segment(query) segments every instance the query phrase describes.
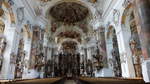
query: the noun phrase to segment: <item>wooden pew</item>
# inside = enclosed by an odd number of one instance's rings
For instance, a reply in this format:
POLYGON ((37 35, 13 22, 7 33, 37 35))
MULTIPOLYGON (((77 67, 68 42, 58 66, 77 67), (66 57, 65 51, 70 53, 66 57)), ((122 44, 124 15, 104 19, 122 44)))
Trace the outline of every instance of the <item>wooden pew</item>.
POLYGON ((56 82, 62 79, 63 78, 45 78, 43 79, 17 79, 11 80, 7 80, 3 81, 5 80, 2 81, 1 79, 0 84, 51 84, 56 82))
POLYGON ((81 77, 79 80, 86 82, 89 82, 91 84, 145 84, 145 83, 142 78, 116 78, 118 77, 114 78, 115 77, 111 78, 112 77, 107 78, 102 78, 104 77, 100 78, 93 78, 81 77))

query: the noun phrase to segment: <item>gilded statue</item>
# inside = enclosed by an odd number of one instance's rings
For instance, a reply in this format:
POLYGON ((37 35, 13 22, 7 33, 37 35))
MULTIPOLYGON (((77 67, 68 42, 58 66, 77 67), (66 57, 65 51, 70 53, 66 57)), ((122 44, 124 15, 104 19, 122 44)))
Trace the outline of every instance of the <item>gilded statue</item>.
POLYGON ((2 6, 3 0, 0 0, 0 18, 4 13, 4 9, 3 11, 2 6))
POLYGON ((0 22, 0 33, 3 33, 5 28, 5 24, 1 21, 0 22))

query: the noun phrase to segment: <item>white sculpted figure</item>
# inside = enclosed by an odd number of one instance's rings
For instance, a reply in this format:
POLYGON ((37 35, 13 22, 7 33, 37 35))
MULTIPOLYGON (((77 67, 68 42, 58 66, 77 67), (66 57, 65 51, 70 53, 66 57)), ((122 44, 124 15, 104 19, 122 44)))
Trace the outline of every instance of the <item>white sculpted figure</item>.
POLYGON ((2 55, 5 49, 7 42, 6 44, 6 39, 2 37, 1 39, 0 37, 0 55, 2 55))
POLYGON ((3 37, 1 37, 0 40, 0 71, 1 71, 3 60, 3 53, 5 49, 7 42, 6 44, 6 39, 3 37))

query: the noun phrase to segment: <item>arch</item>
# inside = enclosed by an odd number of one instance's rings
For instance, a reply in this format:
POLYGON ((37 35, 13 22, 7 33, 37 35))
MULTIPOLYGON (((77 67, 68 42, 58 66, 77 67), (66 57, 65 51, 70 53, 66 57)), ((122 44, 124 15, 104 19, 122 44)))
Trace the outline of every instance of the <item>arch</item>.
POLYGON ((81 44, 75 39, 65 38, 67 39, 63 39, 60 43, 61 44, 67 41, 72 41, 78 44, 81 44))
POLYGON ((70 41, 77 43, 78 47, 77 45, 78 49, 80 47, 80 43, 75 39, 65 38, 67 39, 63 39, 58 45, 58 49, 60 50, 62 46, 62 44, 65 42, 69 42, 67 41, 71 42, 70 41))
POLYGON ((71 26, 73 27, 71 28, 67 26, 61 26, 61 27, 57 29, 55 33, 54 33, 52 37, 55 37, 62 32, 69 31, 74 31, 80 33, 80 35, 85 36, 85 35, 82 30, 82 29, 79 28, 75 26, 71 26))
POLYGON ((106 33, 107 37, 106 35, 107 39, 106 39, 108 43, 109 48, 108 46, 107 48, 107 52, 108 56, 109 67, 113 69, 114 70, 117 70, 115 71, 114 71, 114 75, 117 77, 121 77, 121 71, 122 73, 121 68, 121 64, 119 51, 117 37, 115 27, 113 25, 109 25, 111 26, 108 26, 108 29, 106 33), (119 68, 116 68, 117 67, 119 68))

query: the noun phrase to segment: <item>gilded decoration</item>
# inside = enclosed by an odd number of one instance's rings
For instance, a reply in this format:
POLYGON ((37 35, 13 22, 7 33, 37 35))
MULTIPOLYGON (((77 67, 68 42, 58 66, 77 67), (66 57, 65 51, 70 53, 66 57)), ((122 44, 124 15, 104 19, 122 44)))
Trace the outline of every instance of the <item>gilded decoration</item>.
POLYGON ((35 26, 33 32, 32 40, 31 53, 30 66, 29 65, 30 69, 35 69, 39 71, 40 70, 41 70, 44 65, 43 66, 44 60, 44 56, 42 51, 43 49, 44 31, 41 29, 39 28, 41 27, 35 26))
POLYGON ((15 20, 15 15, 14 15, 11 5, 12 7, 13 3, 12 0, 9 1, 11 2, 3 2, 4 6, 8 9, 9 13, 9 15, 11 23, 13 23, 14 25, 16 18, 15 20))
POLYGON ((0 10, 0 18, 4 13, 4 11, 1 7, 0 10))
POLYGON ((24 24, 24 30, 23 28, 24 34, 24 35, 28 37, 28 38, 32 38, 32 33, 30 29, 30 24, 26 24, 25 26, 24 24))
POLYGON ((96 0, 90 0, 91 3, 96 3, 98 1, 96 0))
POLYGON ((74 39, 79 38, 80 38, 80 34, 74 31, 65 31, 67 32, 62 32, 58 35, 59 37, 70 38, 74 39))
POLYGON ((0 20, 0 34, 3 34, 5 29, 5 25, 4 22, 0 20))
POLYGON ((4 14, 4 10, 2 8, 2 2, 4 1, 0 1, 0 17, 4 14))

